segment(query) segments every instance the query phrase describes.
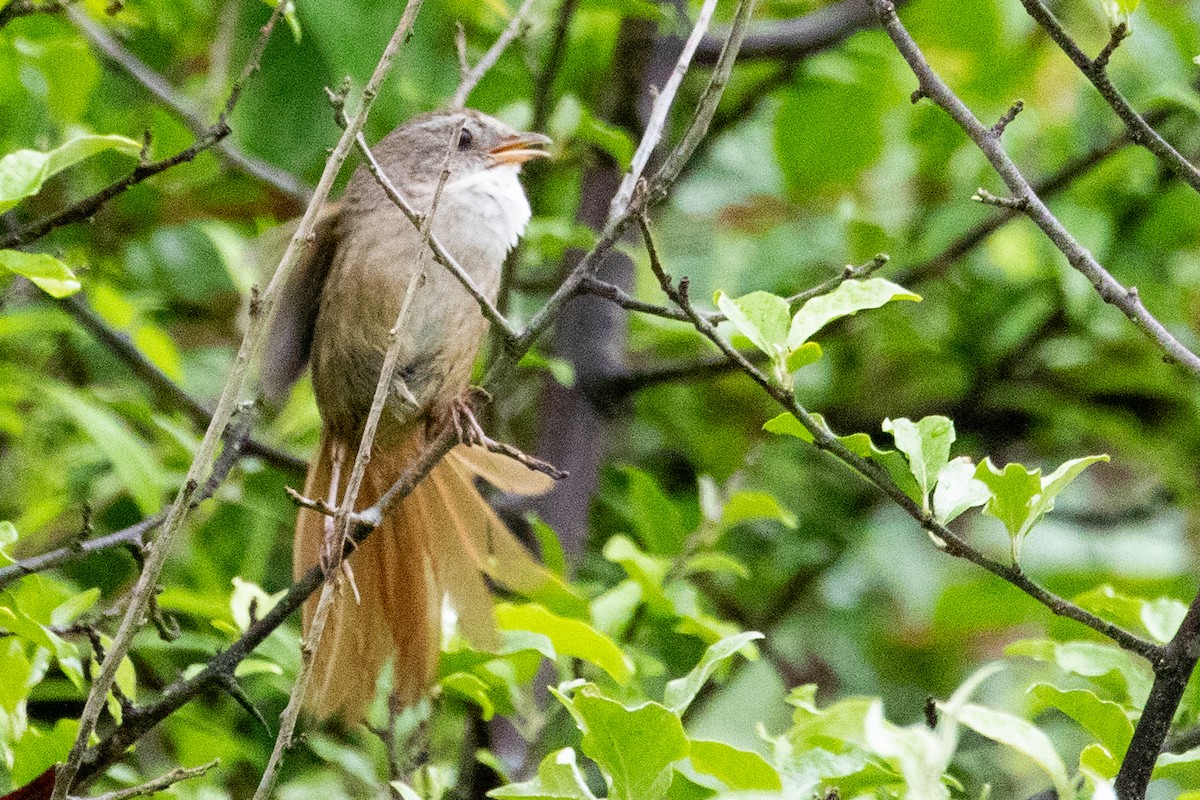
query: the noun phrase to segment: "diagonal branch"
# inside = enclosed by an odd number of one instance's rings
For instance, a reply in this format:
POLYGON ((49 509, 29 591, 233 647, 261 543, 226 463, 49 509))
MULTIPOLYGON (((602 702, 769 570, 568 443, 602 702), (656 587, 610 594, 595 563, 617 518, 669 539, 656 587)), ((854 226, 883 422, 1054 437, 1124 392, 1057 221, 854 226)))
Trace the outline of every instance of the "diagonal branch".
POLYGON ((817 421, 799 402, 789 390, 777 384, 720 335, 715 326, 694 308, 688 295, 688 280, 684 277, 676 287, 671 277, 664 270, 652 237, 647 219, 642 215, 639 222, 650 258, 651 267, 665 294, 688 315, 695 328, 720 349, 723 355, 749 376, 771 397, 794 416, 813 437, 813 444, 851 468, 879 489, 919 523, 939 548, 951 555, 967 560, 1000 577, 1048 608, 1053 613, 1076 621, 1104 635, 1122 647, 1155 663, 1161 658, 1163 648, 1085 610, 1035 583, 1016 565, 1007 565, 991 559, 933 517, 899 488, 882 467, 852 452, 823 424, 817 421))
MULTIPOLYGON (((114 38, 84 12, 76 8, 70 8, 67 13, 71 20, 93 47, 126 72, 176 115, 195 136, 203 138, 208 127, 198 110, 162 77, 114 38)), ((265 183, 291 198, 301 206, 307 203, 312 190, 289 172, 244 152, 231 140, 223 139, 214 144, 213 148, 228 164, 265 183)))
MULTIPOLYGON (((773 21, 750 33, 743 43, 739 57, 740 61, 774 59, 799 60, 837 45, 858 31, 875 27, 878 21, 860 0, 841 0, 794 19, 773 21)), ((714 33, 703 37, 696 54, 697 64, 708 65, 717 62, 725 35, 714 33)))
MULTIPOLYGON (((93 796, 87 800, 130 800, 137 797, 148 797, 164 791, 179 782, 204 775, 219 763, 218 759, 199 766, 190 768, 176 768, 144 784, 93 796)), ((73 800, 83 800, 83 798, 76 798, 73 800)))
POLYGON ((664 85, 658 88, 641 140, 633 156, 630 168, 610 202, 610 219, 622 212, 628 205, 636 184, 640 178, 653 152, 657 147, 662 136, 669 113, 677 91, 687 71, 700 40, 707 30, 716 6, 716 0, 705 0, 690 34, 681 51, 676 64, 664 85))
POLYGON ((1173 719, 1200 656, 1200 593, 1193 600, 1178 630, 1172 639, 1162 650, 1162 657, 1154 665, 1155 679, 1116 778, 1114 787, 1122 800, 1136 800, 1144 797, 1158 756, 1162 750, 1173 719))
POLYGON ((465 50, 465 41, 460 40, 460 57, 463 68, 461 81, 449 104, 450 108, 463 108, 471 93, 486 73, 498 60, 503 51, 516 39, 521 36, 528 23, 527 18, 535 0, 524 0, 502 33, 479 61, 472 67, 467 66, 465 50))
POLYGON ((1200 193, 1200 170, 1157 133, 1148 121, 1136 111, 1108 76, 1107 67, 1112 54, 1130 32, 1126 22, 1112 28, 1109 41, 1096 59, 1087 56, 1042 0, 1020 0, 1027 12, 1047 33, 1092 84, 1125 125, 1132 141, 1153 153, 1173 172, 1196 191, 1200 193))
POLYGON ((985 155, 1025 213, 1066 257, 1069 264, 1087 278, 1105 302, 1115 306, 1166 354, 1167 360, 1181 365, 1194 375, 1200 376, 1200 358, 1183 344, 1144 306, 1135 288, 1127 288, 1114 278, 1073 236, 1051 212, 1007 153, 996 134, 982 124, 932 68, 897 16, 893 0, 867 0, 878 15, 887 33, 918 79, 920 85, 914 98, 927 97, 948 113, 985 155))
MULTIPOLYGON (((411 0, 364 90, 360 107, 329 157, 313 197, 270 283, 262 294, 237 354, 211 422, 190 466, 183 485, 169 511, 158 538, 148 546, 145 567, 131 593, 127 609, 86 701, 77 737, 66 762, 57 775, 52 800, 64 800, 73 783, 122 659, 128 651, 172 544, 179 533, 202 475, 210 462, 230 420, 248 375, 251 358, 260 347, 279 289, 298 260, 302 249, 307 246, 321 208, 366 118, 394 56, 410 30, 420 0, 411 0)), ((279 2, 254 51, 261 54, 267 37, 288 4, 279 2)), ((228 108, 240 92, 246 76, 258 66, 253 57, 234 88, 228 108)))
MULTIPOLYGON (((449 162, 462 129, 461 122, 452 132, 438 183, 429 208, 421 226, 417 262, 396 320, 390 332, 388 345, 348 482, 333 516, 330 541, 325 546, 333 551, 324 579, 321 593, 301 649, 301 667, 285 709, 280 718, 280 727, 272 753, 254 796, 254 800, 268 800, 285 750, 290 746, 300 711, 312 677, 312 672, 328 615, 335 600, 334 594, 341 576, 342 549, 333 550, 334 544, 349 540, 352 515, 365 475, 379 422, 389 397, 393 394, 395 373, 403 340, 400 336, 415 292, 424 280, 424 267, 429 250, 427 246, 435 213, 449 173, 449 162)), ((334 479, 330 488, 331 496, 337 498, 338 488, 334 479)))

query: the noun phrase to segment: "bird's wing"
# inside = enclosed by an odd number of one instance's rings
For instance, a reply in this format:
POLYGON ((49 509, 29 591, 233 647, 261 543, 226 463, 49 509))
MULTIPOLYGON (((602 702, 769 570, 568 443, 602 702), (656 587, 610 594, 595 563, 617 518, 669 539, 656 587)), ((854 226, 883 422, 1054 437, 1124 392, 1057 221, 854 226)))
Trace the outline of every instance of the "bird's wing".
MULTIPOLYGON (((337 241, 336 231, 341 206, 332 203, 321 210, 314 228, 314 238, 304 250, 281 289, 270 326, 262 364, 262 386, 266 399, 274 405, 281 404, 309 361, 321 294, 332 262, 337 241)), ((278 229, 288 233, 287 242, 298 223, 288 223, 278 229)))

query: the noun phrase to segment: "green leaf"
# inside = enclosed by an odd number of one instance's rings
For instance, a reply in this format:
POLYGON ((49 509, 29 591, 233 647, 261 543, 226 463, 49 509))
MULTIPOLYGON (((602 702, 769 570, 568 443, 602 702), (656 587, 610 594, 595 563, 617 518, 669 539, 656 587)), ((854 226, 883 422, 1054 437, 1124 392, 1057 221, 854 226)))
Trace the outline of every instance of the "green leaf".
POLYGON ((1104 585, 1090 590, 1074 597, 1074 602, 1086 610, 1103 616, 1125 627, 1144 629, 1150 637, 1161 643, 1167 643, 1173 638, 1187 611, 1187 605, 1173 598, 1161 597, 1149 600, 1120 594, 1112 586, 1104 585))
POLYGON ((806 342, 799 348, 788 353, 785 362, 785 368, 788 373, 792 373, 809 364, 814 363, 822 357, 823 351, 819 344, 815 342, 806 342))
POLYGON ((809 443, 813 442, 813 436, 791 412, 784 412, 769 420, 762 426, 765 431, 781 435, 789 435, 809 443))
POLYGON ((148 514, 157 511, 160 504, 162 470, 153 460, 146 445, 128 428, 125 422, 107 409, 76 391, 56 384, 47 383, 42 386, 43 392, 67 412, 109 460, 115 473, 128 490, 143 513, 148 514))
POLYGON ((926 800, 949 800, 950 794, 942 778, 953 752, 954 740, 940 731, 934 731, 922 725, 899 727, 887 721, 883 716, 882 701, 874 700, 869 707, 863 723, 864 738, 871 750, 891 761, 902 773, 908 794, 904 796, 926 800))
POLYGON ((692 739, 690 746, 690 761, 697 772, 715 777, 735 791, 782 791, 782 785, 779 774, 759 753, 742 750, 721 742, 692 739))
POLYGON ((1133 734, 1133 725, 1124 709, 1117 703, 1102 699, 1092 692, 1084 689, 1064 690, 1046 683, 1037 683, 1029 689, 1030 693, 1045 706, 1057 709, 1074 720, 1097 740, 1111 754, 1123 759, 1133 734))
POLYGON ((630 708, 601 695, 593 684, 586 684, 577 690, 573 698, 569 698, 559 690, 553 691, 571 712, 583 734, 582 751, 601 768, 611 781, 610 800, 659 800, 665 796, 671 783, 672 764, 688 755, 689 744, 679 717, 664 706, 651 702, 630 708))
POLYGON ((248 658, 242 660, 237 666, 234 673, 235 677, 243 677, 260 674, 282 675, 284 671, 282 667, 274 662, 263 659, 253 658, 248 658))
POLYGON ((685 574, 708 573, 714 574, 727 573, 743 579, 750 579, 750 573, 744 564, 725 553, 719 552, 710 552, 699 554, 688 559, 684 565, 683 571, 685 574))
POLYGON ((81 284, 73 272, 66 264, 50 255, 39 253, 28 253, 15 250, 0 250, 0 267, 28 279, 52 297, 61 298, 75 293, 81 288, 81 284))
POLYGON ((240 632, 245 632, 255 619, 260 619, 270 611, 286 593, 286 588, 274 594, 268 593, 255 583, 244 580, 234 575, 232 582, 234 589, 230 597, 229 607, 232 617, 240 632))
POLYGON ((17 528, 11 521, 5 520, 0 520, 0 563, 15 563, 16 559, 7 552, 8 547, 17 542, 19 535, 17 528))
POLYGON ((910 470, 917 483, 924 512, 930 511, 929 495, 940 473, 949 462, 950 448, 956 437, 952 421, 944 416, 928 416, 915 423, 905 418, 895 420, 885 419, 882 425, 884 431, 892 434, 898 448, 907 458, 910 470))
POLYGON ((42 152, 31 150, 20 150, 9 154, 0 159, 0 214, 16 205, 19 201, 40 191, 45 181, 59 172, 88 157, 104 150, 110 149, 130 155, 137 155, 143 146, 138 142, 119 135, 90 135, 74 139, 49 152, 42 152))
MULTIPOLYGON (((855 454, 873 461, 885 469, 891 479, 904 493, 917 502, 922 502, 917 484, 910 470, 908 461, 899 451, 879 449, 865 432, 834 437, 855 454)), ((788 411, 770 420, 762 426, 764 430, 781 435, 789 435, 809 443, 814 441, 812 434, 788 411)), ((821 414, 811 413, 810 417, 817 425, 829 429, 821 414)))
POLYGON ((932 501, 935 517, 944 524, 948 523, 970 508, 984 505, 991 496, 988 486, 975 478, 976 467, 967 457, 960 457, 949 462, 938 474, 932 501))
MULTIPOLYGON (((1084 747, 1081 751, 1079 760, 1081 772, 1092 775, 1102 780, 1108 780, 1114 778, 1119 772, 1120 762, 1116 759, 1100 745, 1093 743, 1084 747)), ((1183 800, 1182 796, 1176 800, 1183 800)))
POLYGON ((74 596, 54 609, 51 614, 51 624, 55 626, 65 626, 73 621, 92 607, 99 597, 101 591, 97 588, 92 588, 74 596))
POLYGON ((549 754, 540 762, 536 778, 527 782, 507 785, 490 791, 487 796, 497 798, 525 798, 525 800, 597 800, 589 789, 582 772, 577 763, 576 754, 573 748, 567 747, 549 754))
POLYGON ((1065 672, 1086 678, 1127 699, 1135 706, 1143 704, 1148 694, 1153 677, 1149 669, 1137 657, 1115 646, 1098 642, 1075 641, 1060 643, 1045 639, 1015 641, 1005 648, 1005 656, 1021 656, 1056 665, 1065 672))
POLYGON ((765 638, 761 632, 749 631, 726 637, 709 647, 697 665, 688 675, 668 682, 665 688, 663 704, 673 712, 682 715, 713 672, 721 663, 755 640, 765 638))
POLYGON ((453 694, 457 694, 479 707, 482 719, 489 722, 495 714, 495 706, 491 698, 488 685, 476 675, 464 672, 456 672, 442 678, 439 682, 443 689, 453 694))
POLYGON ((689 532, 676 505, 664 491, 653 477, 644 471, 633 467, 626 467, 621 470, 628 478, 628 512, 644 547, 651 553, 673 556, 681 552, 689 532))
POLYGON ((562 617, 537 604, 516 605, 508 603, 499 603, 495 609, 495 617, 500 628, 508 630, 524 630, 542 634, 550 640, 558 654, 581 659, 597 665, 623 686, 633 675, 632 664, 613 640, 601 633, 585 622, 562 617))
POLYGON ((777 520, 787 527, 795 529, 799 523, 795 514, 781 506, 776 498, 769 493, 753 491, 739 491, 732 494, 722 509, 720 524, 724 527, 730 527, 747 521, 763 519, 772 519, 777 520))
POLYGON ((983 512, 1001 521, 1014 541, 1022 534, 1027 521, 1031 518, 1034 500, 1041 492, 1042 485, 1040 469, 1029 470, 1019 463, 1007 463, 1002 470, 995 467, 989 456, 976 468, 975 477, 987 486, 991 494, 983 512))
POLYGON ((642 600, 658 613, 671 615, 671 604, 664 592, 663 583, 670 569, 671 563, 668 559, 649 555, 643 551, 629 538, 621 535, 615 535, 606 542, 603 551, 603 556, 608 560, 621 565, 627 573, 642 589, 642 600))
POLYGON ((871 278, 863 281, 851 279, 845 281, 830 293, 810 299, 796 313, 792 319, 786 338, 786 348, 790 351, 797 351, 814 334, 833 320, 854 314, 861 310, 878 308, 894 300, 920 301, 921 297, 896 284, 881 278, 871 278))
POLYGON ((1074 459, 1064 463, 1051 475, 1042 477, 1039 469, 1030 470, 1018 463, 1009 463, 1001 471, 987 458, 977 468, 975 477, 987 485, 992 495, 983 512, 998 519, 1005 525, 1010 535, 1013 561, 1017 561, 1022 540, 1043 516, 1054 508, 1055 498, 1084 470, 1093 463, 1110 460, 1107 455, 1095 455, 1074 459))
POLYGON ((1123 24, 1128 26, 1130 17, 1140 4, 1140 0, 1101 0, 1101 4, 1109 22, 1110 28, 1115 28, 1123 24))
POLYGON ((787 342, 790 308, 785 299, 764 291, 757 291, 734 299, 719 290, 713 297, 718 307, 737 330, 774 361, 780 361, 788 351, 787 342))
POLYGON ((955 717, 958 721, 984 736, 1009 747, 1029 757, 1050 777, 1061 800, 1071 800, 1075 797, 1074 788, 1069 778, 1066 767, 1047 735, 1030 722, 1009 713, 972 704, 966 704, 956 711, 955 717))

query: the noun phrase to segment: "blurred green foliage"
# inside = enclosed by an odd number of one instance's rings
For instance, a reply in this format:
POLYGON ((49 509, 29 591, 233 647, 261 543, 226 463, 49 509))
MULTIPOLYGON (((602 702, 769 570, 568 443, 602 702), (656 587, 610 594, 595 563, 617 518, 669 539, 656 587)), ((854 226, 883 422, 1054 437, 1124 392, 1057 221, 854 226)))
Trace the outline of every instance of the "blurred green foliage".
MULTIPOLYGON (((556 598, 510 598, 496 611, 505 646, 489 654, 450 638, 433 704, 401 713, 395 735, 423 743, 427 760, 390 775, 385 741, 365 730, 314 729, 286 763, 280 797, 345 796, 454 797, 504 784, 495 797, 698 799, 734 791, 800 798, 829 787, 853 796, 1018 797, 1083 776, 1092 785, 1113 777, 1150 685, 1147 665, 978 569, 942 555, 901 510, 797 437, 812 439, 744 377, 708 370, 658 382, 654 370, 713 354, 690 327, 652 317, 630 318, 626 376, 592 505, 587 555, 569 568, 552 534, 533 522, 544 557, 572 587, 556 598), (479 720, 499 719, 534 744, 525 755, 487 748, 479 720), (928 697, 942 698, 931 727, 922 719, 928 697)), ((1199 393, 1024 220, 1011 221, 949 259, 942 251, 996 211, 969 201, 978 186, 1001 191, 983 156, 936 107, 908 103, 915 81, 883 33, 870 30, 804 60, 747 63, 736 70, 714 135, 653 221, 667 268, 732 318, 723 330, 773 359, 774 373, 854 451, 883 465, 914 500, 1001 562, 1013 555, 1039 582, 1152 641, 1167 642, 1195 588, 1199 393), (882 251, 893 256, 868 300, 791 307, 782 300, 882 251), (1035 469, 1106 452, 1061 495, 1035 469)), ((0 567, 94 532, 117 531, 159 510, 178 487, 202 432, 47 296, 74 290, 170 378, 204 404, 215 401, 240 336, 240 307, 257 279, 256 236, 299 211, 294 200, 225 165, 210 151, 115 198, 90 223, 62 227, 26 251, 0 251, 0 567)), ((539 1, 530 28, 479 84, 471 104, 522 126, 545 121, 558 157, 527 170, 535 217, 516 260, 518 316, 545 294, 564 252, 593 238, 576 220, 585 169, 629 159, 638 136, 612 117, 611 92, 628 67, 619 36, 634 24, 669 34, 684 29, 667 7, 640 0, 539 1), (541 84, 561 9, 574 8, 556 76, 541 84)), ((0 181, 0 234, 56 211, 127 173, 145 134, 156 159, 188 147, 193 134, 125 73, 103 60, 63 15, 31 14, 0 28, 0 170, 25 182, 0 181)), ((142 703, 231 643, 288 586, 293 508, 282 490, 301 476, 250 457, 190 519, 187 536, 169 559, 157 605, 180 627, 177 639, 142 630, 117 682, 125 701, 142 703)), ((1041 180, 1121 134, 1116 118, 1014 0, 913 0, 902 15, 932 63, 982 119, 995 119, 1019 96, 1027 105, 1003 138, 1029 177, 1041 180)), ((114 548, 5 586, 0 605, 0 790, 26 784, 69 750, 95 656, 80 622, 108 630, 138 567, 129 551, 114 548)), ((1188 346, 1200 347, 1200 199, 1136 147, 1118 147, 1054 191, 1051 209, 1188 346)), ((312 182, 338 132, 322 88, 365 80, 400 11, 394 2, 298 2, 292 30, 278 30, 230 122, 239 148, 312 182)), ((270 9, 260 2, 189 2, 84 0, 80 6, 212 119, 270 9)), ((101 780, 105 788, 139 783, 172 767, 222 759, 218 769, 173 791, 206 800, 250 793, 274 738, 230 696, 212 693, 167 718, 101 780)), ((1195 56, 1200 50, 1196 3, 1146 0, 1130 16, 1133 34, 1112 60, 1112 76, 1138 109, 1162 109, 1159 128, 1189 157, 1200 151, 1195 56)), ((428 0, 366 127, 372 141, 409 116, 442 105, 458 83, 454 24, 461 22, 474 61, 512 14, 503 1, 428 0)), ((275 632, 238 671, 245 693, 273 726, 298 669, 298 621, 275 632)), ((574 381, 572 364, 537 353, 500 406, 504 430, 527 446, 538 434, 542 380, 574 381)), ((303 386, 257 432, 267 443, 307 457, 320 429, 309 387, 303 386)), ((1105 4, 1069 1, 1055 8, 1089 53, 1108 40, 1105 4)), ((1160 759, 1158 797, 1200 790, 1200 761, 1186 755, 1160 759)), ((807 0, 763 2, 759 24, 815 10, 807 0)), ((636 295, 661 301, 643 254, 633 250, 636 295)), ((703 84, 699 69, 686 79, 678 107, 690 108, 703 84)), ((1176 723, 1200 724, 1192 686, 1176 723)))

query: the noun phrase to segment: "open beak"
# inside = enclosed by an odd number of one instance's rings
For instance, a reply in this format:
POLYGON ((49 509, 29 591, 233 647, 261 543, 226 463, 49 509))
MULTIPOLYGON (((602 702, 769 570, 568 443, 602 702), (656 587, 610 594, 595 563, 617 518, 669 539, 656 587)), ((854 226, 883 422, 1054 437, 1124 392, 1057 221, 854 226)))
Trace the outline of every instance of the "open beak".
POLYGON ((490 150, 491 166, 497 166, 507 164, 515 164, 519 165, 534 158, 547 157, 551 154, 542 148, 551 144, 551 139, 543 134, 530 132, 518 134, 503 141, 498 145, 490 150))

